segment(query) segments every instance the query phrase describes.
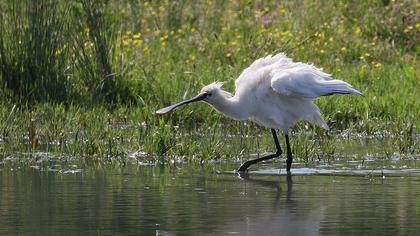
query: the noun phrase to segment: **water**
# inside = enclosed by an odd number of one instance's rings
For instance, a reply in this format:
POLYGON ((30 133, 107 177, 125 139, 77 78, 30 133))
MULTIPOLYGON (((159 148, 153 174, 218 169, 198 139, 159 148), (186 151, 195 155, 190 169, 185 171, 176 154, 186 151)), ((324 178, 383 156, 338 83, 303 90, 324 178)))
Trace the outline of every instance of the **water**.
POLYGON ((241 178, 231 172, 232 166, 213 165, 207 168, 193 167, 174 167, 129 165, 125 167, 87 167, 52 165, 48 167, 30 166, 13 167, 6 165, 0 166, 0 235, 204 235, 418 235, 420 231, 420 174, 412 169, 361 173, 357 169, 344 171, 331 171, 333 167, 313 169, 296 167, 295 175, 289 178, 277 170, 269 169, 259 170, 241 178))

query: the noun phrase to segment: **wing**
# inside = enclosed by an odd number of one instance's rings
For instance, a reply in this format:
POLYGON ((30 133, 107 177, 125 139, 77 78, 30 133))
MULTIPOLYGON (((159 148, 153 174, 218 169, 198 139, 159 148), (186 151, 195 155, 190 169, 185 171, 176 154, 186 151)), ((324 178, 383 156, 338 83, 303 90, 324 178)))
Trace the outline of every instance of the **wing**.
POLYGON ((273 68, 292 63, 292 59, 288 58, 284 53, 279 53, 274 56, 270 55, 263 58, 258 59, 254 61, 251 65, 242 72, 235 82, 236 91, 240 91, 243 89, 245 89, 252 84, 261 82, 259 80, 266 78, 266 76, 273 68))
POLYGON ((330 75, 311 65, 300 63, 294 63, 287 68, 280 68, 272 70, 271 75, 271 86, 273 90, 283 95, 297 97, 301 97, 314 99, 320 96, 325 96, 335 94, 353 94, 362 95, 362 93, 353 88, 351 85, 346 82, 339 80, 333 80, 330 75))

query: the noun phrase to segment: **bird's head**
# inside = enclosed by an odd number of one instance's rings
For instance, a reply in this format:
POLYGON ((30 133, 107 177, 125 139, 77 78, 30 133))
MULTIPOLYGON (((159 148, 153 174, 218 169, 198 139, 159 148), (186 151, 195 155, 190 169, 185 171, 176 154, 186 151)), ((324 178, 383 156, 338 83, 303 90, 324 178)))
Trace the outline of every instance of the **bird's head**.
POLYGON ((158 114, 163 114, 167 113, 171 111, 177 107, 190 103, 200 101, 204 101, 210 104, 215 104, 220 99, 227 96, 232 96, 227 92, 223 91, 221 88, 223 84, 222 82, 215 82, 210 84, 203 87, 198 95, 190 99, 185 100, 167 107, 160 109, 155 113, 158 114))
POLYGON ((203 100, 211 104, 217 103, 218 100, 223 97, 226 96, 227 91, 226 93, 223 89, 222 91, 223 82, 214 82, 210 84, 203 87, 201 90, 200 94, 206 94, 206 96, 203 100))

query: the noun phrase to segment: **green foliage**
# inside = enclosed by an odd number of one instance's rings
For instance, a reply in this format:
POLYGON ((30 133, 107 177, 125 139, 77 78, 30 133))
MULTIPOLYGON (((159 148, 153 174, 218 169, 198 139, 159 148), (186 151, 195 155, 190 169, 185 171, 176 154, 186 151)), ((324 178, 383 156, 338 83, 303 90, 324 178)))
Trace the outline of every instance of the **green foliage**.
POLYGON ((60 4, 56 1, 46 0, 25 0, 19 1, 7 0, 1 2, 0 7, 0 45, 1 87, 2 92, 6 97, 10 96, 13 100, 22 101, 59 101, 64 102, 67 98, 67 83, 66 66, 68 66, 68 54, 66 46, 66 41, 68 36, 65 22, 67 21, 66 16, 65 4, 60 4))
POLYGON ((72 40, 75 71, 75 76, 81 77, 81 86, 86 89, 81 95, 86 100, 90 103, 99 104, 106 102, 110 103, 114 103, 121 99, 124 102, 128 100, 128 89, 122 80, 122 76, 118 71, 118 56, 116 53, 118 45, 117 39, 118 21, 118 16, 112 14, 111 9, 113 7, 108 0, 97 0, 93 1, 87 0, 80 0, 72 7, 73 19, 75 27, 73 34, 72 40))
MULTIPOLYGON (((364 97, 344 96, 323 97, 317 101, 331 130, 346 130, 372 135, 386 131, 391 133, 401 153, 417 154, 420 103, 418 99, 419 89, 419 46, 418 37, 420 30, 417 1, 265 1, 123 1, 103 0, 53 1, 49 0, 23 1, 0 0, 1 15, 0 54, 1 71, 0 76, 1 118, 7 122, 0 124, 3 149, 20 150, 21 140, 25 136, 26 151, 41 150, 49 143, 47 150, 67 153, 72 156, 122 158, 133 149, 155 159, 207 160, 233 156, 238 159, 272 148, 270 134, 249 124, 245 125, 226 118, 203 105, 191 105, 165 117, 154 116, 154 110, 178 100, 195 95, 203 85, 217 80, 226 82, 225 89, 234 91, 234 81, 243 69, 257 58, 283 50, 297 61, 313 63, 338 79, 345 80, 364 93, 364 97), (129 129, 115 128, 114 121, 129 125, 129 129)), ((323 158, 333 158, 339 150, 335 149, 334 135, 329 136, 314 128, 299 124, 293 131, 311 133, 294 140, 295 153, 307 162, 323 158)))

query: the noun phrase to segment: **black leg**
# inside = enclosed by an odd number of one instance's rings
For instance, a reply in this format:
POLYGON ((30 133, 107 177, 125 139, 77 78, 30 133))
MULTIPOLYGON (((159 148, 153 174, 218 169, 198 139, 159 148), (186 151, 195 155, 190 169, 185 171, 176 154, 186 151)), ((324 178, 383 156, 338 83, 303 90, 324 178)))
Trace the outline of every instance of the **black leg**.
POLYGON ((238 168, 238 172, 243 172, 247 170, 247 168, 254 164, 259 162, 277 157, 279 157, 282 153, 281 149, 276 133, 275 129, 271 129, 271 130, 276 147, 276 153, 271 154, 263 157, 247 161, 241 165, 239 169, 238 168))
POLYGON ((289 138, 288 134, 285 135, 287 150, 287 158, 286 162, 287 166, 287 173, 290 173, 291 166, 293 161, 293 156, 291 150, 289 139, 289 138))

